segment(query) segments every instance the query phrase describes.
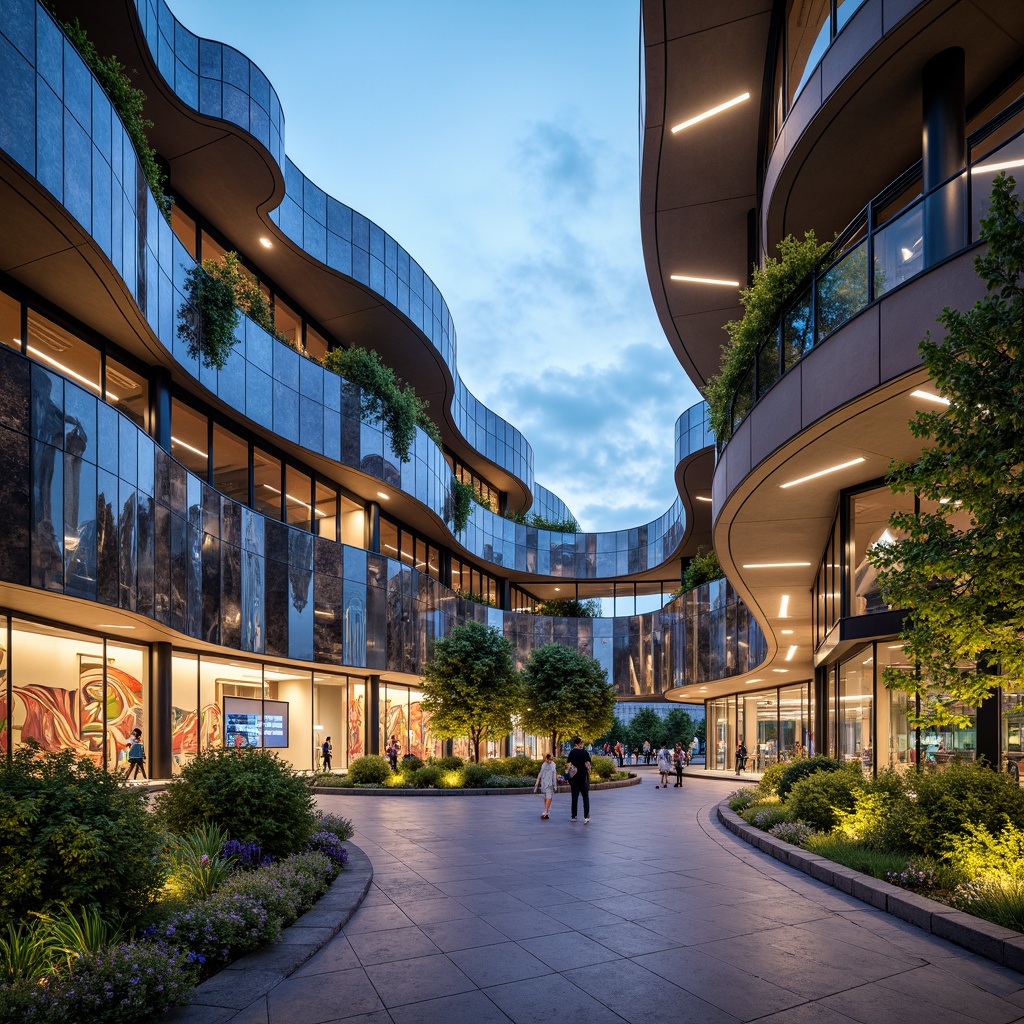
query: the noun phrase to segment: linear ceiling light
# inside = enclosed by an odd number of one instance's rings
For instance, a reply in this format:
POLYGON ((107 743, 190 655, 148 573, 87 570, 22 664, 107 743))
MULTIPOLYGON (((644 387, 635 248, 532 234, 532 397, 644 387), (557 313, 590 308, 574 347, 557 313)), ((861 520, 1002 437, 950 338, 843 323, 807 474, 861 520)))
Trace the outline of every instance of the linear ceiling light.
POLYGON ((674 281, 732 287, 739 287, 739 282, 731 280, 707 278, 677 274, 671 274, 670 279, 674 281))
POLYGON ((1024 166, 1024 159, 1013 160, 989 164, 983 164, 977 165, 971 168, 971 174, 987 173, 1016 168, 1024 166))
POLYGON ((812 564, 809 562, 787 562, 785 563, 759 563, 743 564, 743 569, 787 568, 790 567, 808 567, 812 564))
POLYGON ((919 389, 912 392, 911 396, 923 399, 947 406, 951 404, 949 400, 939 395, 919 389))
POLYGON ((783 629, 779 631, 783 635, 792 635, 795 631, 791 629, 783 629))
POLYGON ((700 496, 696 496, 694 499, 701 502, 710 503, 712 502, 712 498, 708 497, 700 496))
POLYGON ((671 132, 675 134, 691 126, 726 110, 750 98, 750 92, 745 92, 740 95, 686 120, 672 127, 671 132))
POLYGON ((794 480, 779 485, 782 490, 841 470, 866 461, 865 457, 858 457, 843 463, 833 466, 794 480))
POLYGON ((203 451, 180 439, 172 435, 172 444, 177 445, 186 449, 201 457, 206 458, 207 456, 207 452, 203 451))
POLYGON ((789 595, 782 595, 780 603, 779 618, 788 618, 788 611, 789 595))
POLYGON ((798 645, 793 645, 789 647, 789 648, 784 660, 788 662, 788 661, 792 661, 798 649, 798 645))

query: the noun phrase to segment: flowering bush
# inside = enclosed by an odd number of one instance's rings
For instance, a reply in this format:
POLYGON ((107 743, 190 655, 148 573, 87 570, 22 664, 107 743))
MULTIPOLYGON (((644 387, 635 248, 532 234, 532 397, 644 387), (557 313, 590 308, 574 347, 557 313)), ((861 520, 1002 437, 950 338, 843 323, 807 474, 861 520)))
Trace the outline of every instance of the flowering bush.
POLYGON ((229 840, 224 843, 222 855, 226 858, 232 858, 239 869, 252 869, 272 863, 272 858, 263 855, 262 847, 257 843, 234 840, 229 840))
POLYGON ((221 890, 206 901, 196 903, 174 916, 163 932, 166 941, 183 950, 202 957, 208 973, 269 942, 277 941, 281 933, 281 920, 270 915, 266 906, 257 899, 243 892, 221 890))
POLYGON ((804 822, 796 821, 792 822, 780 822, 774 825, 768 830, 770 834, 783 841, 797 845, 803 845, 810 836, 815 834, 815 829, 804 822))
POLYGON ((348 861, 348 852, 343 845, 338 835, 331 831, 323 829, 311 836, 308 846, 308 850, 322 852, 340 872, 348 861))
POLYGON ((325 830, 333 833, 342 841, 351 839, 354 834, 355 830, 352 820, 335 814, 317 811, 317 830, 325 830))
POLYGON ((266 909, 269 921, 277 921, 282 927, 291 924, 297 917, 295 900, 281 880, 273 876, 268 867, 258 871, 239 872, 227 882, 221 892, 225 895, 231 894, 253 900, 259 903, 266 909))
POLYGON ((265 869, 266 874, 280 882, 293 902, 297 916, 309 909, 326 890, 330 881, 337 873, 331 860, 323 853, 315 851, 293 855, 265 869))
POLYGON ((954 907, 999 925, 1024 932, 1024 881, 1010 876, 989 876, 957 886, 950 901, 954 907))
POLYGON ((739 811, 749 806, 759 799, 760 794, 758 789, 751 787, 745 787, 736 791, 729 799, 729 807, 734 811, 739 811))
POLYGON ((122 1024, 151 1019, 173 1007, 188 1002, 196 977, 196 960, 184 951, 171 949, 162 944, 141 941, 115 944, 94 953, 83 954, 65 962, 67 967, 52 975, 47 986, 25 984, 0 987, 0 1019, 41 1024, 122 1024))
POLYGON ((935 888, 937 884, 937 879, 935 871, 932 867, 918 864, 910 859, 903 870, 886 872, 886 880, 895 885, 912 890, 926 890, 935 888))
POLYGON ((789 816, 787 811, 783 807, 776 805, 757 810, 750 819, 752 824, 757 828, 763 831, 768 831, 774 826, 778 824, 789 820, 789 816))

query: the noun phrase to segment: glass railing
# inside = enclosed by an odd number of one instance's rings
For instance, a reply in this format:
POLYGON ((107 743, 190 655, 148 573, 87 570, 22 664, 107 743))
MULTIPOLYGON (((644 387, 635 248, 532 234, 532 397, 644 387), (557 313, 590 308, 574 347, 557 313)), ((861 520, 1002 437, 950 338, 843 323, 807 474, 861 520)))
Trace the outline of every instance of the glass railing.
POLYGON ((1024 194, 1024 128, 996 147, 970 159, 965 169, 924 195, 918 195, 883 223, 875 224, 875 213, 891 205, 893 193, 906 190, 905 180, 897 181, 869 203, 842 234, 782 312, 777 325, 761 345, 736 387, 730 408, 730 435, 778 380, 835 331, 875 301, 978 240, 981 220, 987 215, 993 179, 1002 172, 1019 174, 1018 194, 1024 194))

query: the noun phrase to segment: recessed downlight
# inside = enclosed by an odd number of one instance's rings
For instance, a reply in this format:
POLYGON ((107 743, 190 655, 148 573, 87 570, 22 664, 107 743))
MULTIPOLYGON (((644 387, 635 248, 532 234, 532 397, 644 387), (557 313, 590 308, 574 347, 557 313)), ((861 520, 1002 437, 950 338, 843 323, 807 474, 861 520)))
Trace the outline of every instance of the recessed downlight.
POLYGON ((671 132, 675 134, 691 126, 720 113, 749 99, 751 93, 745 92, 716 106, 689 118, 672 127, 671 132))
POLYGON ((389 500, 390 495, 382 491, 378 491, 377 494, 378 497, 384 500, 389 500))
POLYGON ((261 236, 259 239, 260 245, 267 249, 272 248, 272 242, 269 238, 265 236, 261 236))

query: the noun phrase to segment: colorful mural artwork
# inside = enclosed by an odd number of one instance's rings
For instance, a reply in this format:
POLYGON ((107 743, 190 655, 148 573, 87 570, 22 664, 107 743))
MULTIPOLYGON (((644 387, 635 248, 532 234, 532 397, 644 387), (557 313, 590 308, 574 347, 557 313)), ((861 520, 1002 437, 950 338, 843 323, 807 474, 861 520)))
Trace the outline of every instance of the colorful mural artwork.
POLYGON ((363 755, 364 751, 363 732, 363 702, 364 698, 362 694, 357 694, 350 699, 349 707, 348 754, 349 760, 363 755))
MULTIPOLYGON (((14 689, 15 722, 19 703, 25 713, 17 738, 20 742, 35 741, 45 751, 72 750, 102 766, 104 755, 104 724, 106 728, 108 768, 116 768, 125 761, 130 733, 142 723, 142 682, 129 673, 110 664, 106 668, 106 690, 104 694, 104 667, 101 659, 82 655, 79 662, 79 681, 77 689, 29 683, 14 689)), ((3 749, 7 749, 7 736, 5 731, 3 749)))
POLYGON ((220 705, 210 702, 200 710, 172 707, 171 712, 172 764, 173 770, 177 771, 201 750, 220 748, 223 736, 220 705))

